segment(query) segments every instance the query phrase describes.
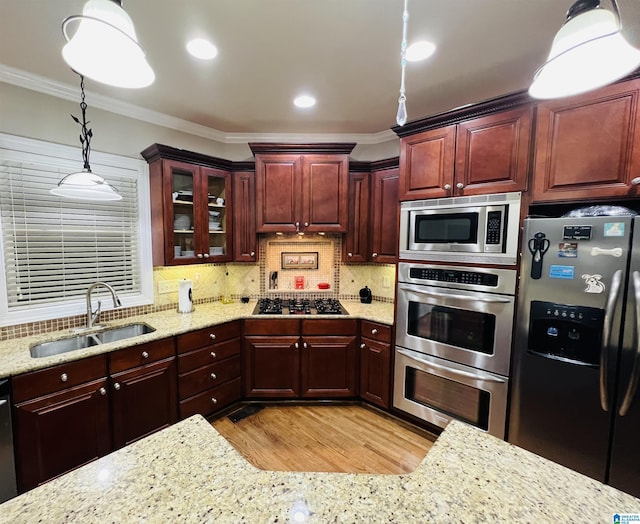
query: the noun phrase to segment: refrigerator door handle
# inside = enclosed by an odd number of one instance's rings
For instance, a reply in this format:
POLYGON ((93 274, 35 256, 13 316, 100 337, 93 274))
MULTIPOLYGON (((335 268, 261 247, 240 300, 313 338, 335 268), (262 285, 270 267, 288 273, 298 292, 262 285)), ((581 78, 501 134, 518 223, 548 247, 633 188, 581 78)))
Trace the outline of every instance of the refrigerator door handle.
POLYGON ((618 296, 622 282, 623 270, 617 270, 613 276, 609 295, 606 302, 603 336, 600 359, 600 375, 599 380, 601 407, 606 413, 609 409, 608 388, 607 382, 608 372, 607 374, 608 365, 608 349, 610 345, 613 323, 618 296))
POLYGON ((636 322, 633 343, 636 349, 631 374, 625 395, 619 409, 619 416, 626 416, 636 393, 640 377, 640 346, 638 338, 640 331, 640 274, 637 270, 632 273, 632 283, 635 302, 635 318, 636 322))

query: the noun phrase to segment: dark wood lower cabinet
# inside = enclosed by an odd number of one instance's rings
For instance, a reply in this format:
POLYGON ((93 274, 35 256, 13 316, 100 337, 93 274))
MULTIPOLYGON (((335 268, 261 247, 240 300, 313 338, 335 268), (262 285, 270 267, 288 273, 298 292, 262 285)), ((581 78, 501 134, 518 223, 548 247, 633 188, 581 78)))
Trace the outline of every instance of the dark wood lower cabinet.
POLYGON ((295 319, 271 320, 250 319, 245 321, 244 354, 243 368, 245 385, 244 392, 247 398, 336 398, 353 397, 357 395, 357 321, 353 319, 329 319, 301 320, 295 319), (336 334, 327 336, 326 333, 336 334))
POLYGON ((169 426, 177 421, 177 384, 176 361, 175 356, 157 362, 112 375, 111 380, 113 444, 117 449, 154 432, 169 426))
POLYGON ((18 489, 20 493, 31 489, 48 480, 100 457, 111 451, 111 437, 109 421, 109 402, 107 394, 107 377, 100 379, 55 393, 17 404, 14 408, 14 418, 16 442, 15 446, 18 489))
POLYGON ((361 343, 360 352, 360 397, 385 409, 389 409, 390 405, 390 383, 391 363, 390 344, 363 338, 361 343))

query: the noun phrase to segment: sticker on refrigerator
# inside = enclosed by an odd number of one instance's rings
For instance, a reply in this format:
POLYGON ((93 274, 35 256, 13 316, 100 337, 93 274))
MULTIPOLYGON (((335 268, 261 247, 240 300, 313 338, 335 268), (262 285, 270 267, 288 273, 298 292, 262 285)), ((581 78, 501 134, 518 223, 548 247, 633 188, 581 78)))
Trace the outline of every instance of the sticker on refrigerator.
POLYGON ((558 248, 558 257, 563 258, 577 258, 578 254, 577 252, 578 248, 578 243, 572 242, 560 242, 558 248))
POLYGON ((601 280, 602 276, 598 274, 584 274, 580 277, 585 281, 586 287, 584 292, 589 293, 593 293, 597 294, 605 292, 605 284, 601 280))
POLYGON ((551 265, 549 269, 549 277, 559 279, 574 279, 574 266, 556 265, 551 265))
POLYGON ((605 237, 620 237, 624 236, 625 232, 625 222, 614 222, 612 223, 605 223, 604 226, 604 233, 603 233, 605 237))
POLYGON ((563 240, 590 240, 591 238, 592 226, 588 225, 572 225, 568 226, 563 226, 563 240))

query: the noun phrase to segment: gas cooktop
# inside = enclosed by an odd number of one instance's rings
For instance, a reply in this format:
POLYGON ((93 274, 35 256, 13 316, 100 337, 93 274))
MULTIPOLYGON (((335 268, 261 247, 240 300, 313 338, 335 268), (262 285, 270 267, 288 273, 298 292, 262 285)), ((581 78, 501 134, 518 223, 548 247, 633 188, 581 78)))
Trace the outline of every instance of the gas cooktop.
POLYGON ((276 298, 274 299, 266 298, 259 299, 253 314, 290 315, 298 314, 303 315, 328 314, 335 315, 342 315, 347 313, 337 299, 307 299, 293 298, 289 299, 283 298, 276 298))

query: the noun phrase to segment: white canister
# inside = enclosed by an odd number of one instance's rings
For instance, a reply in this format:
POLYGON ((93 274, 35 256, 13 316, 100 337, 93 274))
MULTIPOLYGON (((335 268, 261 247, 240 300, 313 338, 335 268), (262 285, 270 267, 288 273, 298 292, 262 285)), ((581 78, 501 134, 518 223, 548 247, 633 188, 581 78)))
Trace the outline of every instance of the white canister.
POLYGON ((192 284, 191 280, 184 279, 178 283, 178 313, 189 313, 193 310, 192 293, 192 284))

